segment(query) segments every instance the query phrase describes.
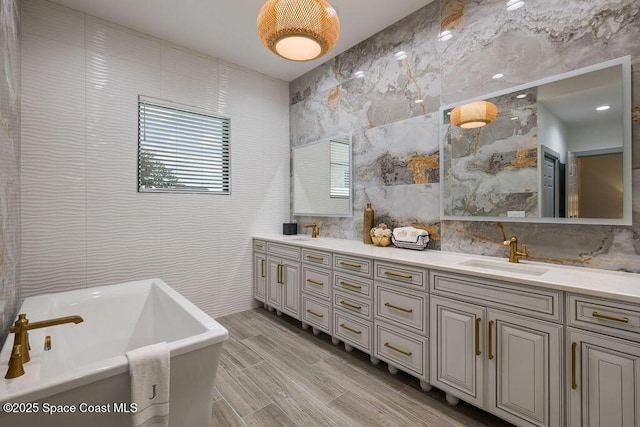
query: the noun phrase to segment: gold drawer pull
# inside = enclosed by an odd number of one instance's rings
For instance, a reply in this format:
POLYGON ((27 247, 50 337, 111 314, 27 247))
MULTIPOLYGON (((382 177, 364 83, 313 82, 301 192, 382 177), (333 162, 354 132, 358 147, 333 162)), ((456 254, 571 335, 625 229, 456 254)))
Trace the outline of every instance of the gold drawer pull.
POLYGON ((384 274, 388 276, 395 277, 403 279, 412 279, 413 276, 408 274, 405 274, 397 273, 389 271, 385 271, 384 274))
POLYGON ((607 320, 624 323, 628 323, 629 319, 626 317, 617 317, 601 314, 596 311, 592 311, 592 316, 596 318, 607 320))
POLYGON ((263 258, 261 261, 261 277, 264 278, 265 276, 265 261, 263 258))
POLYGON ((358 264, 354 264, 346 262, 340 262, 339 264, 346 267, 353 268, 362 268, 362 265, 358 264))
POLYGON ((312 284, 315 285, 320 286, 324 286, 324 284, 320 282, 315 281, 310 279, 307 279, 307 282, 312 284))
POLYGON ((315 256, 311 255, 307 255, 307 259, 320 262, 324 261, 324 258, 322 257, 315 256))
POLYGON ((353 333, 358 334, 358 335, 362 333, 362 331, 359 331, 351 328, 342 323, 340 326, 341 327, 353 333))
POLYGON ((577 343, 573 341, 571 349, 571 364, 572 368, 571 377, 571 386, 573 390, 577 389, 576 368, 576 351, 577 343))
POLYGON ((488 326, 488 359, 491 360, 494 358, 493 349, 493 325, 494 321, 489 321, 488 326))
POLYGON ((386 347, 397 352, 409 357, 412 355, 412 352, 406 351, 393 346, 389 343, 387 342, 383 345, 386 347))
POLYGON ((479 317, 475 319, 475 340, 476 354, 477 356, 481 355, 480 340, 480 328, 481 318, 479 317))
POLYGON ((361 306, 357 305, 351 304, 345 301, 340 301, 340 304, 357 310, 361 310, 362 308, 361 306))
POLYGON ((283 264, 278 264, 277 271, 277 283, 280 284, 284 284, 283 279, 284 281, 282 267, 283 269, 283 264))
POLYGON ((340 281, 339 284, 345 286, 356 289, 360 289, 363 287, 359 285, 355 285, 344 281, 340 281))
POLYGON ((319 314, 310 309, 307 309, 306 312, 314 316, 321 318, 325 317, 324 316, 323 314, 319 314))
POLYGON ((396 306, 392 304, 387 302, 387 303, 383 304, 387 307, 401 311, 408 313, 412 313, 413 311, 413 309, 407 309, 402 307, 396 306))

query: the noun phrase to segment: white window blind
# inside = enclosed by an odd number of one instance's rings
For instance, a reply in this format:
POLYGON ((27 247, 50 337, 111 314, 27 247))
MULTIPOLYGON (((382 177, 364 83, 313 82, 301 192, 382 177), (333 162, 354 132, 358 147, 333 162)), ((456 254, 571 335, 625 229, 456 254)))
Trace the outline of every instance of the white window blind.
POLYGON ((330 197, 335 198, 348 198, 350 193, 350 185, 349 144, 338 140, 330 140, 330 197))
POLYGON ((167 191, 203 192, 217 194, 230 194, 230 152, 229 147, 230 119, 192 110, 188 107, 139 96, 138 104, 138 192, 167 191))

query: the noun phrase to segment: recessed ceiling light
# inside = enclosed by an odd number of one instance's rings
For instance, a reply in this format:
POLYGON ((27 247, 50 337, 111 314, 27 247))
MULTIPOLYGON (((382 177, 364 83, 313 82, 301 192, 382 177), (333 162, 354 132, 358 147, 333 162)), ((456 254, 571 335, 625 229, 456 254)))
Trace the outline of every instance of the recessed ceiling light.
POLYGON ((445 41, 450 40, 453 36, 452 32, 449 30, 444 30, 439 34, 438 39, 440 41, 445 41))
POLYGON ((501 78, 505 76, 504 75, 503 73, 497 73, 492 76, 493 77, 491 78, 496 80, 501 78))
POLYGON ((607 110, 611 108, 609 105, 602 105, 604 106, 600 106, 595 109, 598 111, 603 111, 607 110))
POLYGON ((450 116, 451 115, 451 111, 447 112, 447 115, 450 116))
POLYGON ((405 51, 399 51, 394 55, 397 60, 403 60, 407 58, 407 55, 405 51))
POLYGON ((521 0, 509 0, 507 3, 507 11, 512 11, 521 8, 523 5, 524 7, 525 2, 521 0))
POLYGON ((514 120, 519 120, 519 118, 517 117, 513 117, 509 120, 516 121, 514 120))
POLYGON ((424 100, 422 99, 417 99, 413 102, 416 104, 419 104, 424 103, 424 100))
POLYGON ((366 75, 365 74, 363 71, 357 71, 354 73, 354 77, 358 78, 362 78, 366 75))
POLYGON ((525 98, 527 95, 523 93, 524 94, 520 94, 516 96, 516 98, 521 99, 525 98))

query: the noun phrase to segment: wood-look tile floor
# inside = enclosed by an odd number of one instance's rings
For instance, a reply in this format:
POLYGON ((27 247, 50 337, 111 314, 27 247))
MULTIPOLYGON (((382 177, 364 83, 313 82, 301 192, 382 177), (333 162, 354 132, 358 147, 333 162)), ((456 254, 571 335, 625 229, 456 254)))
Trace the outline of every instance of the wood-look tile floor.
POLYGON ((419 383, 415 378, 402 372, 392 376, 387 370, 387 365, 383 362, 376 366, 369 363, 369 356, 357 350, 348 353, 342 344, 334 347, 328 335, 313 336, 311 329, 303 330, 299 321, 259 308, 215 319, 228 329, 230 337, 224 344, 215 383, 212 426, 427 426, 439 427, 450 426, 510 426, 512 425, 461 401, 456 407, 448 405, 442 392, 435 389, 429 392, 420 391, 419 383))

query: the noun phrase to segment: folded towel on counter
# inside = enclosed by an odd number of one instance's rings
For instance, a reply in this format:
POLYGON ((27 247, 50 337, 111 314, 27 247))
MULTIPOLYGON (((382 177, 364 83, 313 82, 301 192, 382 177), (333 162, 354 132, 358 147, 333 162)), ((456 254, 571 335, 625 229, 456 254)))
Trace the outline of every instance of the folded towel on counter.
POLYGON ((135 349, 126 353, 129 363, 129 370, 131 378, 131 402, 137 404, 137 410, 133 415, 133 423, 134 427, 169 426, 169 420, 170 351, 167 342, 155 344, 135 349))
POLYGON ((411 227, 400 227, 393 229, 393 237, 395 241, 402 242, 413 243, 417 243, 420 236, 428 236, 428 232, 424 230, 411 227))

